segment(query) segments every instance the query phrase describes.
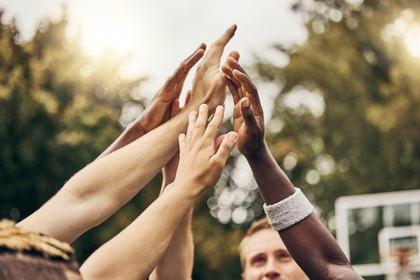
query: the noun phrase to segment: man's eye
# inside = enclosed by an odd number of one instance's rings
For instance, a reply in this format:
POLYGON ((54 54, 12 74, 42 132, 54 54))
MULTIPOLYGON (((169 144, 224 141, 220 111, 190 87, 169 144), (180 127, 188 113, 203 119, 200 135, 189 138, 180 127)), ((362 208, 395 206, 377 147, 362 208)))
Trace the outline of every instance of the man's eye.
POLYGON ((265 262, 265 258, 261 257, 257 257, 253 259, 251 263, 254 265, 259 265, 265 262))
POLYGON ((282 253, 278 255, 279 259, 283 262, 291 261, 293 259, 290 254, 286 253, 282 253))

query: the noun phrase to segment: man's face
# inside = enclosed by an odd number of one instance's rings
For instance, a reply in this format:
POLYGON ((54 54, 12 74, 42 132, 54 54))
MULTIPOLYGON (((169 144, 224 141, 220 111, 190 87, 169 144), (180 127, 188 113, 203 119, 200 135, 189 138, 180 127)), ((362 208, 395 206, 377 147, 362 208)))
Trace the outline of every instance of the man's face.
POLYGON ((293 259, 286 248, 278 233, 271 229, 263 229, 250 236, 247 241, 243 250, 243 255, 245 258, 245 269, 242 275, 243 280, 257 280, 270 279, 293 280, 305 280, 309 279, 293 259))

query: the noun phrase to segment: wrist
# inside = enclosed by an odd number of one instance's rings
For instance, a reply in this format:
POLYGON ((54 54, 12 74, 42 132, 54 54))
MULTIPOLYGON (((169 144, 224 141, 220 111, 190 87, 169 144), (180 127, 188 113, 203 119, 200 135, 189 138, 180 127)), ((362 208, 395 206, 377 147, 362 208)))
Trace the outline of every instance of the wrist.
POLYGON ((249 161, 255 161, 266 160, 267 156, 270 156, 271 154, 269 150, 268 146, 264 138, 261 142, 252 152, 244 154, 245 158, 249 161))
POLYGON ((136 139, 140 137, 146 133, 144 130, 142 125, 141 124, 141 120, 138 119, 128 124, 124 132, 124 134, 127 139, 132 139, 130 140, 136 139))
POLYGON ((194 202, 201 193, 199 190, 201 189, 194 184, 193 183, 175 179, 174 181, 166 186, 165 193, 166 191, 175 192, 181 194, 184 198, 186 202, 190 201, 194 202))

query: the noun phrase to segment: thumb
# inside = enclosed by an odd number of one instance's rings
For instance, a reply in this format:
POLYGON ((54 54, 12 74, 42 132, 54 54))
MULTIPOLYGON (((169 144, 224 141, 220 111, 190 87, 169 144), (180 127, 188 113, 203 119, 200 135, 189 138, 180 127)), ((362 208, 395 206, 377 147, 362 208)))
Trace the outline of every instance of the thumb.
POLYGON ((254 111, 251 105, 250 104, 249 99, 246 97, 245 97, 240 100, 240 108, 242 116, 247 127, 257 127, 258 125, 257 120, 256 120, 254 111))
POLYGON ((235 146, 238 140, 238 136, 236 132, 229 132, 223 139, 223 140, 218 149, 215 155, 218 159, 224 161, 225 163, 229 155, 235 146))

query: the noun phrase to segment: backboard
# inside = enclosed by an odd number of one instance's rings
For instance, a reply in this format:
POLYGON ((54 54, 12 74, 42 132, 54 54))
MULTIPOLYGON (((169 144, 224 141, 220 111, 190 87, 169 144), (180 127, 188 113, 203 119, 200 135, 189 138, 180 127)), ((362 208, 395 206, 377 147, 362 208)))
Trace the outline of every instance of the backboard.
POLYGON ((404 247, 409 249, 413 254, 411 266, 413 272, 420 274, 420 190, 404 191, 360 195, 339 197, 335 202, 336 220, 336 227, 337 241, 357 272, 363 277, 376 276, 384 276, 394 274, 398 268, 395 259, 389 258, 390 254, 396 249, 404 247))

